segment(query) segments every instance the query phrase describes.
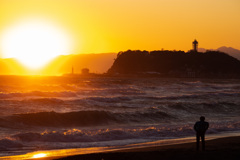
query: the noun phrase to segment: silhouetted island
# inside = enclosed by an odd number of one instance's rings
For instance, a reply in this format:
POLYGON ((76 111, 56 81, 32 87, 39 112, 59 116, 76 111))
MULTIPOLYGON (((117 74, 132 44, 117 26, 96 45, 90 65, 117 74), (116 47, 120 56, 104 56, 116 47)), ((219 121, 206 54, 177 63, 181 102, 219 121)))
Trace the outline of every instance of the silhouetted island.
POLYGON ((128 50, 129 51, 119 52, 113 64, 109 70, 108 69, 108 74, 113 75, 143 75, 147 76, 151 75, 155 75, 166 77, 190 77, 223 78, 240 78, 240 61, 233 57, 229 56, 229 55, 219 51, 208 51, 204 53, 198 52, 196 50, 192 50, 188 52, 180 51, 172 51, 166 50, 156 51, 152 51, 128 50))

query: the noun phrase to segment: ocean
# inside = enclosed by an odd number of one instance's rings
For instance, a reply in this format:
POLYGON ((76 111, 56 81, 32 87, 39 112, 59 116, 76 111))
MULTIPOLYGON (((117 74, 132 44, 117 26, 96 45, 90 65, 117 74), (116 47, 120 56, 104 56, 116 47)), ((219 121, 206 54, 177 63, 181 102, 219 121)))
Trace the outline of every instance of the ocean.
POLYGON ((240 81, 233 79, 199 79, 155 78, 140 78, 98 77, 92 78, 68 77, 6 76, 0 76, 0 157, 18 155, 40 150, 53 150, 73 148, 105 147, 114 146, 122 146, 132 144, 151 142, 162 140, 185 138, 194 136, 193 126, 200 116, 205 116, 210 125, 206 135, 240 132, 240 81))

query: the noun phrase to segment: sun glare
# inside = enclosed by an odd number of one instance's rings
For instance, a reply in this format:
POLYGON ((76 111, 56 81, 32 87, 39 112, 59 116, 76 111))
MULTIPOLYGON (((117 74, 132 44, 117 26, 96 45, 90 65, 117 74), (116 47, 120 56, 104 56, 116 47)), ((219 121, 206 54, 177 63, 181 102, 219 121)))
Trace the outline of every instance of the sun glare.
POLYGON ((37 154, 32 157, 33 158, 42 158, 48 156, 46 154, 42 153, 38 154, 37 154))
POLYGON ((1 45, 2 51, 4 58, 15 58, 19 61, 24 65, 32 69, 36 69, 42 67, 55 57, 59 55, 63 55, 70 54, 71 46, 71 40, 69 35, 63 30, 59 27, 49 22, 45 21, 37 20, 32 21, 28 21, 20 23, 9 28, 4 32, 1 41, 1 45))

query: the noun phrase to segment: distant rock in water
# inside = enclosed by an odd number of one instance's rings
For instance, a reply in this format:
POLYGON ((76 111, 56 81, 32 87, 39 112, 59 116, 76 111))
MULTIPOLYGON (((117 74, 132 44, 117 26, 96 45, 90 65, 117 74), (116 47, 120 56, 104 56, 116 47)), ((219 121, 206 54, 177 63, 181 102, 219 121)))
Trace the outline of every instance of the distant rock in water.
POLYGON ((150 51, 152 52, 136 50, 134 51, 129 50, 124 52, 119 52, 112 66, 108 71, 109 74, 143 74, 147 75, 152 74, 160 74, 161 76, 182 77, 221 77, 225 78, 238 77, 240 76, 240 61, 233 57, 229 56, 229 55, 219 51, 208 51, 204 53, 191 51, 185 53, 184 51, 170 51, 166 50, 162 51, 150 51))

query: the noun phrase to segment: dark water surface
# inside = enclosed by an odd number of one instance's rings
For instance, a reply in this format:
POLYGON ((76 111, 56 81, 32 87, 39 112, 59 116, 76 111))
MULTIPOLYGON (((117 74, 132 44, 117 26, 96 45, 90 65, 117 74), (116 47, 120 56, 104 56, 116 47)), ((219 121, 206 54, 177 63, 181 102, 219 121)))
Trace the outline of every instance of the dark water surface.
POLYGON ((227 79, 216 80, 210 79, 183 79, 149 78, 88 78, 66 77, 32 77, 0 76, 0 109, 1 113, 0 120, 0 156, 19 154, 37 150, 95 147, 122 145, 168 139, 187 137, 194 135, 193 126, 200 116, 204 115, 210 124, 208 134, 220 134, 226 132, 231 132, 240 131, 240 80, 227 79))

